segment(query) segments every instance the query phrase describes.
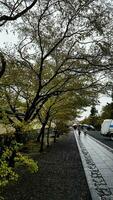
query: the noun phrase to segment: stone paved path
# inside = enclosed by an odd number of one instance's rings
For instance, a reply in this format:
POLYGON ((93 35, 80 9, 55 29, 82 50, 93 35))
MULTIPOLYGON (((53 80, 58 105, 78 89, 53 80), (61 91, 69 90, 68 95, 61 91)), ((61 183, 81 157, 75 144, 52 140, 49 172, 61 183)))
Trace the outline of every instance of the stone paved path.
POLYGON ((57 143, 52 145, 48 150, 48 151, 44 153, 37 157, 36 151, 34 156, 37 161, 38 159, 39 165, 39 172, 36 174, 30 174, 23 171, 23 176, 20 180, 16 185, 9 186, 4 192, 4 197, 5 195, 6 200, 91 200, 91 198, 84 171, 81 161, 76 142, 73 132, 66 136, 62 136, 62 137, 58 139, 57 143))
POLYGON ((75 135, 78 145, 79 149, 83 163, 87 178, 89 183, 89 187, 92 195, 92 199, 95 200, 113 200, 113 152, 109 150, 94 139, 87 135, 84 135, 82 131, 80 138, 76 131, 75 133, 75 135))

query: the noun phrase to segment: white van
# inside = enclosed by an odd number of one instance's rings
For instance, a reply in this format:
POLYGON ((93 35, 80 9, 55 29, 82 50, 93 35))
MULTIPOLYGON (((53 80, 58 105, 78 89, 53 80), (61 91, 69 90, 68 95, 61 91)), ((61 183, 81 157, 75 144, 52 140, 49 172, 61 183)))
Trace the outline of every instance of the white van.
POLYGON ((105 119, 101 125, 101 134, 104 136, 113 137, 113 119, 105 119))

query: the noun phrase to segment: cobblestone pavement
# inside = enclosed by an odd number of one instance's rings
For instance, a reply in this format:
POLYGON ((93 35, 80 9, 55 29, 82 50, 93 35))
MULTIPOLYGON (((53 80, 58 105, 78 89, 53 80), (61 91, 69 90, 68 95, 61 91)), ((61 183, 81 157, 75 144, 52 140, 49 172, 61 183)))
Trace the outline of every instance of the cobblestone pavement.
POLYGON ((58 141, 50 147, 47 151, 42 154, 38 155, 35 150, 35 152, 33 157, 37 160, 38 160, 39 166, 39 172, 36 174, 29 174, 28 172, 22 171, 23 175, 21 179, 14 185, 11 185, 5 189, 3 193, 6 200, 91 200, 91 198, 84 171, 79 153, 75 138, 73 132, 66 136, 64 135, 58 139, 58 141))
POLYGON ((82 158, 83 163, 87 178, 90 190, 92 195, 92 199, 97 200, 113 200, 113 153, 109 151, 105 148, 90 137, 81 133, 80 138, 77 133, 78 132, 75 132, 75 136, 78 144, 80 153, 82 158))

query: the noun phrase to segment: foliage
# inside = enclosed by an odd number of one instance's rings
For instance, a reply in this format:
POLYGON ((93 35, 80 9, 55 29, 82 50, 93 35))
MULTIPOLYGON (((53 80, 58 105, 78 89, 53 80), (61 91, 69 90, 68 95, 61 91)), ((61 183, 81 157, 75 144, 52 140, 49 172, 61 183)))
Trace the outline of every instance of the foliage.
MULTIPOLYGON (((20 166, 25 166, 30 172, 35 173, 38 171, 38 166, 36 162, 27 156, 25 156, 21 153, 19 152, 23 145, 24 144, 18 143, 15 139, 15 132, 11 133, 9 129, 9 123, 11 127, 10 121, 6 113, 3 110, 2 115, 2 122, 6 130, 5 134, 1 136, 0 140, 0 187, 3 187, 10 183, 10 182, 14 182, 18 180, 19 176, 16 169, 20 166), (4 137, 4 139, 2 142, 2 138, 4 137)), ((26 126, 21 122, 18 125, 21 129, 23 126, 25 131, 26 126)), ((13 126, 15 125, 15 127, 17 126, 16 122, 13 126)))
POLYGON ((10 182, 8 181, 13 181, 18 179, 18 176, 12 167, 9 166, 9 160, 12 154, 13 149, 11 148, 5 147, 5 146, 3 147, 5 148, 1 147, 0 158, 1 156, 0 165, 0 173, 1 171, 0 176, 0 186, 4 186, 8 184, 10 182))
MULTIPOLYGON (((37 9, 32 11, 27 15, 23 17, 23 22, 18 25, 18 29, 20 37, 20 43, 18 47, 18 51, 21 58, 30 70, 35 75, 34 77, 36 84, 33 88, 34 95, 28 95, 32 98, 30 102, 25 113, 25 122, 33 119, 43 106, 45 101, 49 98, 54 97, 58 92, 61 93, 70 89, 70 82, 74 82, 75 77, 77 79, 76 83, 82 81, 84 83, 81 86, 85 88, 93 82, 92 73, 94 74, 94 67, 88 63, 92 61, 98 65, 97 60, 101 62, 100 57, 97 58, 94 48, 95 44, 98 49, 99 47, 96 42, 91 42, 92 44, 91 54, 86 50, 87 44, 83 46, 82 43, 83 41, 88 39, 91 35, 102 32, 102 25, 104 25, 103 8, 99 9, 95 2, 93 2, 94 9, 91 10, 90 1, 87 6, 85 1, 82 1, 82 6, 78 0, 78 5, 79 9, 77 9, 77 2, 75 1, 75 5, 73 8, 72 4, 66 3, 64 1, 60 1, 60 3, 51 1, 42 1, 39 3, 37 3, 37 9), (94 20, 92 24, 90 22, 93 14, 94 20), (99 19, 95 24, 96 15, 97 15, 99 19), (30 64, 32 59, 32 61, 35 65, 30 64), (101 27, 101 32, 99 28, 99 27, 101 27), (85 14, 87 16, 84 18, 85 14), (100 20, 102 16, 102 21, 100 20), (91 56, 94 54, 96 56, 91 56), (32 52, 29 50, 32 49, 32 52), (38 53, 31 53, 36 52, 38 53)), ((33 79, 31 79, 31 83, 33 83, 33 79)), ((78 89, 76 84, 76 90, 78 89)))
POLYGON ((37 162, 35 162, 32 158, 31 160, 28 156, 24 156, 20 153, 17 153, 15 159, 17 167, 18 166, 24 166, 32 173, 36 172, 35 173, 38 171, 38 167, 37 162))
POLYGON ((69 133, 69 128, 68 124, 66 124, 65 120, 64 122, 59 120, 60 121, 56 121, 56 128, 58 132, 59 135, 62 134, 60 135, 64 134, 69 133))
POLYGON ((83 124, 93 125, 95 129, 100 131, 102 122, 104 120, 100 117, 102 116, 94 116, 92 120, 92 117, 90 116, 81 121, 82 125, 83 124))
POLYGON ((8 147, 3 146, 3 153, 2 150, 0 154, 1 154, 0 158, 1 156, 0 165, 0 186, 4 186, 8 184, 11 181, 17 181, 19 176, 15 170, 16 168, 10 167, 9 164, 10 159, 14 151, 16 152, 15 159, 14 157, 15 165, 17 167, 21 166, 21 165, 26 167, 29 171, 33 173, 38 171, 38 166, 36 162, 27 156, 25 156, 18 152, 20 148, 21 144, 19 144, 15 142, 15 144, 13 141, 12 146, 8 147))
POLYGON ((113 119, 113 102, 112 102, 110 103, 109 103, 105 106, 103 107, 101 116, 103 120, 106 119, 113 119))
POLYGON ((96 116, 97 112, 95 105, 94 104, 91 108, 90 115, 92 117, 96 116))
MULTIPOLYGON (((3 106, 5 111, 12 120, 11 114, 13 117, 13 121, 20 125, 19 126, 28 128, 26 125, 34 120, 41 111, 41 114, 46 102, 50 99, 67 92, 73 90, 81 95, 80 90, 88 92, 88 88, 95 88, 98 90, 95 86, 96 82, 96 78, 95 73, 100 72, 99 66, 103 64, 102 47, 103 38, 102 35, 106 26, 106 22, 109 17, 109 13, 103 4, 100 6, 94 1, 81 1, 74 1, 74 3, 70 0, 69 2, 48 0, 50 1, 37 1, 33 10, 31 10, 22 17, 22 20, 16 23, 16 30, 19 34, 20 42, 17 46, 16 53, 12 55, 6 54, 7 67, 4 75, 1 80, 1 98, 0 102, 3 106), (98 42, 98 35, 101 35, 101 46, 98 42), (89 41, 90 38, 89 47, 87 49, 87 40, 89 41), (93 40, 92 35, 97 39, 93 40)), ((23 5, 21 1, 20 9, 23 5)))
POLYGON ((0 188, 2 185, 2 187, 7 185, 10 181, 17 181, 18 179, 18 174, 16 174, 12 168, 8 166, 8 163, 4 160, 3 162, 1 157, 0 166, 0 188))

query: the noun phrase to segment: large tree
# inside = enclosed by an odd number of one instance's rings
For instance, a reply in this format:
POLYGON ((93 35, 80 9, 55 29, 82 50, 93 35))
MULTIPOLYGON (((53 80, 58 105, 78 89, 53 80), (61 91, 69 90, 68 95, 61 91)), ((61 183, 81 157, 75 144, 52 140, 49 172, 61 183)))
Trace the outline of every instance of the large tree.
MULTIPOLYGON (((108 12, 104 9, 104 5, 100 8, 98 4, 94 1, 71 1, 71 0, 67 2, 63 1, 54 1, 50 0, 46 1, 37 2, 37 9, 29 12, 23 19, 23 23, 19 23, 18 28, 20 35, 21 42, 20 42, 18 50, 21 58, 25 62, 31 67, 31 61, 37 63, 32 67, 37 77, 37 91, 25 115, 25 121, 30 120, 34 116, 36 112, 36 108, 40 101, 42 93, 48 98, 55 91, 59 91, 58 87, 54 85, 53 88, 49 88, 49 92, 46 91, 46 87, 50 87, 53 83, 56 77, 62 76, 62 81, 64 76, 66 77, 64 82, 68 82, 71 78, 72 75, 76 77, 81 76, 91 76, 91 74, 105 69, 106 66, 104 65, 102 60, 103 58, 102 52, 99 41, 100 41, 97 36, 102 34, 104 30, 108 16, 108 12), (43 77, 48 69, 50 76, 44 82, 43 77), (53 69, 51 70, 51 64, 53 69)), ((38 107, 37 110, 38 113, 38 107)))
POLYGON ((104 33, 106 26, 108 22, 109 12, 103 3, 100 8, 99 2, 91 1, 78 1, 80 0, 72 1, 55 1, 51 0, 47 1, 43 0, 44 1, 37 1, 33 10, 31 10, 25 15, 23 17, 16 26, 20 36, 20 42, 18 48, 18 59, 16 55, 11 62, 12 70, 18 66, 17 72, 18 76, 13 79, 13 84, 11 83, 8 89, 5 89, 5 95, 11 111, 19 121, 30 122, 36 117, 48 99, 68 91, 70 90, 70 84, 72 81, 75 85, 75 90, 85 89, 91 86, 95 86, 95 73, 99 72, 106 69, 106 63, 108 60, 102 49, 103 45, 104 33), (19 110, 18 106, 20 102, 24 102, 23 115, 19 115, 19 110), (19 76, 21 76, 21 81, 19 81, 19 76), (77 83, 81 82, 81 86, 77 83), (12 97, 8 97, 12 93, 12 97), (75 78, 77 81, 73 82, 75 78))

